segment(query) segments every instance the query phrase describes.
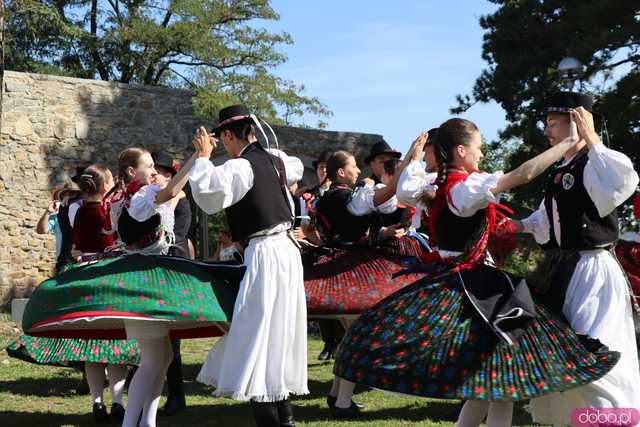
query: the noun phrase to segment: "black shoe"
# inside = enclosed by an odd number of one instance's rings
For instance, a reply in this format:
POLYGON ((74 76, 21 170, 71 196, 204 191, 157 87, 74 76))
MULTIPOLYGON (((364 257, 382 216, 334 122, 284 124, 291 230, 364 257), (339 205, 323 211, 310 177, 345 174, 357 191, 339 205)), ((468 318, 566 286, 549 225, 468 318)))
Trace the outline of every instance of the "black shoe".
POLYGON ((326 402, 329 408, 333 408, 334 407, 337 400, 337 397, 336 397, 329 395, 328 395, 326 399, 326 402))
MULTIPOLYGON (((337 400, 337 397, 336 397, 329 395, 328 394, 326 401, 327 404, 329 408, 333 408, 334 407, 337 400)), ((360 409, 364 408, 364 405, 353 401, 352 399, 350 404, 355 405, 360 409)))
POLYGON ((333 350, 333 345, 329 343, 325 343, 323 350, 321 351, 317 357, 318 360, 323 361, 328 361, 331 357, 333 350))
POLYGON ((275 402, 278 409, 279 420, 280 422, 279 427, 295 427, 295 423, 291 403, 289 399, 284 399, 286 400, 275 402))
POLYGON ((108 413, 107 412, 105 405, 101 403, 94 403, 93 405, 92 414, 95 422, 98 423, 106 423, 110 421, 110 418, 108 413))
POLYGON ((352 401, 349 408, 341 408, 334 406, 330 408, 331 415, 335 418, 356 418, 360 416, 361 412, 358 406, 352 401))
POLYGON ((113 403, 111 407, 110 415, 111 421, 117 421, 121 425, 124 419, 125 411, 124 407, 120 404, 116 403, 113 403))
POLYGON ((90 392, 86 377, 83 376, 83 377, 80 381, 76 386, 75 390, 76 394, 81 395, 89 395, 90 392))
POLYGON ((278 408, 277 404, 274 402, 260 402, 250 401, 255 421, 257 427, 280 427, 280 422, 278 408))
POLYGON ((165 404, 159 411, 159 416, 169 416, 173 415, 182 411, 186 408, 186 403, 184 394, 175 394, 173 395, 169 395, 165 404))

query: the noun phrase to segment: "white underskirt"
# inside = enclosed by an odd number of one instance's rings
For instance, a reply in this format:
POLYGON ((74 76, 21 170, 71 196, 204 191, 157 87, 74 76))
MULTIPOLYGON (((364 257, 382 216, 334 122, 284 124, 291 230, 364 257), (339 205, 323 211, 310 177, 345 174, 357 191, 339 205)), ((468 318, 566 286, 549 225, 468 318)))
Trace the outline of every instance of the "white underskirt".
POLYGON ((636 408, 640 411, 640 371, 632 311, 627 282, 623 272, 617 261, 609 251, 603 250, 580 251, 581 256, 568 287, 563 308, 563 312, 576 332, 599 340, 611 350, 621 352, 621 358, 615 367, 604 377, 590 384, 560 393, 553 393, 531 400, 530 407, 534 422, 558 425, 570 425, 571 412, 576 408, 588 407, 597 408, 636 408))

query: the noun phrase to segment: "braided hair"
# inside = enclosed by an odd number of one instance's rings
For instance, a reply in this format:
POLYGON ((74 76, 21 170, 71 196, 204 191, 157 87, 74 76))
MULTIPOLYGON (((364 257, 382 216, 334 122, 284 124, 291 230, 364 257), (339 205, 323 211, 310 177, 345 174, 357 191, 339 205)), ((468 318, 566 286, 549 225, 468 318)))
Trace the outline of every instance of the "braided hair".
POLYGON ((479 131, 476 125, 472 122, 468 120, 459 118, 452 118, 440 125, 434 143, 434 151, 438 168, 438 184, 442 185, 446 181, 449 165, 452 160, 452 154, 454 149, 459 145, 469 146, 475 133, 479 131))
POLYGON ((84 170, 79 179, 79 187, 86 195, 91 196, 97 194, 102 190, 103 186, 108 180, 111 173, 107 168, 99 164, 92 164, 84 170))

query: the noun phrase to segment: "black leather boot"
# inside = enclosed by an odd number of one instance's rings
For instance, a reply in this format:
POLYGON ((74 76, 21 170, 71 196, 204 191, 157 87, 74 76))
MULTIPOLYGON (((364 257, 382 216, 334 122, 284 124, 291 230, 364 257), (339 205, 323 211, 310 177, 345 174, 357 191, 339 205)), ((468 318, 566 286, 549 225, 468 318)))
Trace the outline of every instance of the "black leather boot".
POLYGON ((256 423, 256 427, 280 427, 280 422, 277 403, 273 402, 259 402, 251 401, 251 406, 253 411, 254 417, 256 423))
POLYGON ((276 402, 278 410, 279 418, 280 422, 279 427, 295 427, 295 423, 293 415, 293 411, 291 403, 289 399, 284 399, 286 400, 276 402))
POLYGON ((171 342, 173 354, 174 356, 171 363, 168 368, 166 376, 168 393, 167 400, 165 404, 158 412, 160 416, 170 416, 182 411, 186 408, 186 402, 183 384, 183 380, 182 363, 180 349, 180 340, 172 340, 171 342))

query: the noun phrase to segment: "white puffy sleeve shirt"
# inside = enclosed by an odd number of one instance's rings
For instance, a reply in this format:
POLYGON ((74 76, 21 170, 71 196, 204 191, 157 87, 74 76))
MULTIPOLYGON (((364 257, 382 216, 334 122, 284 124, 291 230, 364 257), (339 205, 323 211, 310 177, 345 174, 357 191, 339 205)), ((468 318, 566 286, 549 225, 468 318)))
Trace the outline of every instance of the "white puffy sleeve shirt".
POLYGON ((236 203, 243 198, 252 187, 254 177, 252 168, 248 160, 241 158, 230 159, 220 166, 215 166, 208 158, 198 158, 189 173, 189 179, 193 197, 199 207, 209 214, 214 214, 236 203))
POLYGON ((353 215, 358 216, 364 216, 376 211, 385 214, 393 213, 397 208, 398 199, 394 196, 385 202, 377 206, 374 205, 375 190, 378 188, 384 188, 384 184, 377 184, 376 187, 369 185, 358 187, 354 190, 352 197, 347 206, 348 211, 353 215))
POLYGON ((400 175, 397 186, 396 195, 399 202, 409 206, 416 207, 419 202, 419 197, 426 191, 434 191, 438 188, 435 184, 437 177, 437 173, 427 173, 419 161, 415 161, 410 162, 400 175))
POLYGON ((448 204, 452 212, 458 216, 463 217, 471 217, 479 210, 486 208, 489 203, 499 203, 500 195, 495 196, 491 191, 496 185, 503 174, 502 170, 494 173, 475 172, 469 175, 466 180, 454 185, 450 190, 450 198, 448 204))
POLYGON ((131 198, 129 206, 127 210, 130 216, 138 222, 144 222, 158 212, 156 202, 156 196, 161 189, 158 185, 153 184, 149 185, 146 185, 140 188, 131 198))
MULTIPOLYGON (((254 180, 253 170, 248 160, 241 158, 231 159, 219 166, 214 166, 210 160, 205 158, 198 158, 189 173, 189 179, 194 199, 200 208, 209 214, 214 214, 240 201, 253 186, 254 180)), ((293 156, 288 156, 280 150, 271 149, 270 152, 283 160, 288 185, 295 183, 302 177, 304 167, 299 159, 293 156)))
MULTIPOLYGON (((604 217, 608 215, 632 195, 635 191, 639 181, 638 175, 635 171, 631 160, 624 154, 606 147, 601 142, 589 150, 587 163, 584 169, 583 184, 589 196, 597 209, 600 216, 604 217)), ((550 220, 546 212, 544 198, 539 209, 530 216, 522 221, 524 231, 532 234, 539 244, 547 243, 550 238, 550 220)), ((561 245, 561 231, 556 200, 552 199, 552 218, 554 233, 557 238, 557 244, 561 245)))
POLYGON ((304 172, 304 166, 301 160, 297 157, 288 155, 282 151, 278 149, 271 148, 266 150, 273 155, 280 158, 284 164, 287 181, 287 186, 290 186, 296 183, 302 179, 304 172))

